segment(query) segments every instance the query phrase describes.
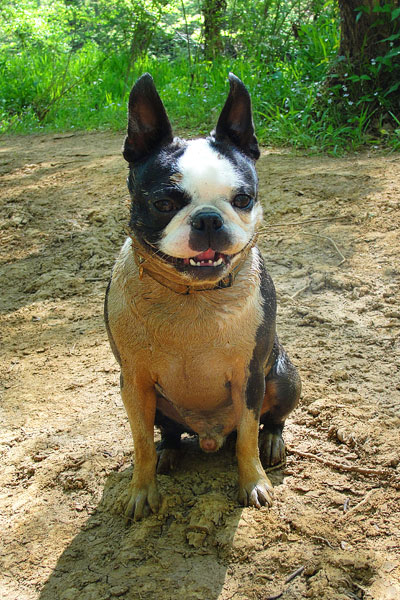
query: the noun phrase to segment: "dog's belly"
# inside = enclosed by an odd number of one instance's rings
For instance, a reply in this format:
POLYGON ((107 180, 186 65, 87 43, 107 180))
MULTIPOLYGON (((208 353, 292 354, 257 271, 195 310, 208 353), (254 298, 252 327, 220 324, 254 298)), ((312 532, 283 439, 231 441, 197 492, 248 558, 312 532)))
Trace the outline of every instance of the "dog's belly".
POLYGON ((189 428, 200 436, 207 436, 226 435, 236 428, 237 424, 232 402, 229 375, 229 368, 224 368, 223 363, 211 362, 193 358, 184 362, 174 361, 158 376, 156 387, 158 393, 157 398, 157 408, 166 416, 189 428))
POLYGON ((186 428, 196 433, 201 437, 206 437, 215 438, 220 436, 224 437, 236 428, 236 423, 232 404, 230 401, 223 405, 218 407, 211 411, 202 411, 183 408, 176 405, 164 396, 159 393, 157 397, 157 409, 169 418, 179 423, 186 428))

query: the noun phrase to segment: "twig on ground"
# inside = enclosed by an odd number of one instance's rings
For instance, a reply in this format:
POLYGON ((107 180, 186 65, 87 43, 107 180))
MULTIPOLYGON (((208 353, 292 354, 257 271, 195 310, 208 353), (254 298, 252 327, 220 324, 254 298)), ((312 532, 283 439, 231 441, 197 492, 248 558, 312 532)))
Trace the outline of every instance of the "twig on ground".
POLYGON ((311 536, 311 539, 315 539, 316 540, 324 543, 332 549, 336 548, 325 538, 321 536, 311 536))
POLYGON ((291 581, 297 577, 302 574, 305 568, 305 565, 303 565, 298 568, 286 578, 284 583, 287 584, 291 581))
POLYGON ((274 224, 265 224, 260 228, 259 233, 261 235, 266 232, 267 229, 284 228, 290 226, 298 226, 320 222, 325 222, 337 220, 341 220, 350 217, 347 215, 341 215, 341 216, 322 218, 315 219, 311 219, 300 221, 286 223, 274 224))
POLYGON ((397 489, 400 489, 400 479, 399 481, 395 478, 393 473, 388 469, 379 469, 367 467, 360 467, 356 465, 348 465, 327 459, 309 452, 304 452, 287 447, 287 453, 297 455, 303 458, 307 458, 321 463, 325 465, 342 471, 358 473, 362 475, 370 475, 382 478, 389 479, 388 484, 397 489))
POLYGON ((73 137, 77 134, 73 133, 72 134, 68 134, 60 135, 53 136, 53 139, 65 139, 73 137))
POLYGON ((310 282, 307 283, 307 284, 295 292, 290 298, 292 300, 296 298, 303 292, 307 290, 310 286, 310 282))
MULTIPOLYGON (((305 565, 302 565, 293 572, 285 579, 284 584, 287 585, 297 577, 301 575, 305 569, 305 565)), ((267 600, 276 600, 282 597, 286 590, 287 589, 283 589, 282 591, 276 594, 270 595, 265 599, 267 600)))
POLYGON ((369 499, 378 488, 373 488, 366 494, 362 500, 344 514, 341 516, 341 520, 347 519, 350 516, 355 512, 357 512, 358 509, 363 506, 367 503, 369 499))
POLYGON ((87 277, 89 278, 85 278, 85 282, 92 282, 101 281, 105 281, 109 278, 107 277, 87 277))
POLYGON ((301 233, 304 235, 309 236, 317 237, 319 238, 328 240, 334 247, 337 252, 341 258, 341 262, 337 265, 337 267, 341 266, 346 260, 345 256, 342 253, 337 246, 335 242, 331 237, 319 234, 311 233, 302 231, 301 233))

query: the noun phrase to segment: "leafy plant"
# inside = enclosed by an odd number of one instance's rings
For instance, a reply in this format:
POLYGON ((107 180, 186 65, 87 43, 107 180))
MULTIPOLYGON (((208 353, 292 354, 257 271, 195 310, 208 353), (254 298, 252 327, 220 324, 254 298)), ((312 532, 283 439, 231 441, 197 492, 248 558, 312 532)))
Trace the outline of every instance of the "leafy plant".
MULTIPOLYGON (((16 0, 0 7, 0 130, 4 132, 106 128, 121 129, 125 127, 127 99, 132 82, 145 71, 151 72, 172 119, 180 129, 189 130, 195 135, 208 133, 215 124, 218 112, 226 97, 228 72, 233 71, 245 81, 251 91, 258 136, 262 143, 284 145, 336 153, 379 139, 398 148, 400 72, 399 8, 388 2, 375 6, 383 11, 376 14, 393 28, 377 46, 381 52, 356 67, 338 55, 340 40, 339 14, 336 0, 229 0, 221 24, 223 51, 212 61, 204 60, 201 4, 196 0, 80 0, 16 0)), ((366 18, 363 6, 358 19, 366 18)))

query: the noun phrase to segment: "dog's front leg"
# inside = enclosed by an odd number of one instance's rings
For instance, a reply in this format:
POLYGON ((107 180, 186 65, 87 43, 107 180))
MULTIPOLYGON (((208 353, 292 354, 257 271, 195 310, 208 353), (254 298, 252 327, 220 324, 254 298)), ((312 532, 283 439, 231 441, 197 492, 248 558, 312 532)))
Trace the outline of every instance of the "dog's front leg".
POLYGON ((138 520, 148 515, 150 511, 157 512, 160 499, 157 487, 155 474, 157 459, 154 441, 154 424, 156 405, 156 394, 153 383, 148 373, 136 371, 127 373, 123 368, 121 380, 121 394, 128 415, 134 441, 135 463, 133 475, 129 490, 129 497, 125 512, 126 519, 138 520))
POLYGON ((265 472, 260 461, 258 444, 259 422, 259 415, 265 391, 265 378, 263 369, 257 369, 253 367, 247 380, 232 385, 232 396, 238 424, 237 429, 237 435, 236 452, 238 461, 239 479, 239 501, 246 506, 251 505, 259 508, 264 505, 272 505, 273 491, 272 485, 265 472))

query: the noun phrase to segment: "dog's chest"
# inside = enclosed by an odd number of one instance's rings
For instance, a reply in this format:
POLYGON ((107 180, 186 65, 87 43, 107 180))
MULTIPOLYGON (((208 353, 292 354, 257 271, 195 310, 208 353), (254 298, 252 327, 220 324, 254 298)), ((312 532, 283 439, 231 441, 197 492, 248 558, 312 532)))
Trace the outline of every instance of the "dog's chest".
POLYGON ((163 391, 165 397, 171 400, 175 405, 184 409, 211 410, 230 401, 231 395, 230 385, 234 372, 250 363, 256 341, 256 335, 262 316, 262 310, 258 285, 245 291, 218 290, 205 296, 181 297, 175 295, 174 300, 162 298, 149 302, 145 300, 137 304, 145 334, 149 355, 149 362, 152 378, 163 391))
POLYGON ((244 307, 222 305, 193 304, 169 314, 164 318, 158 313, 155 319, 153 330, 148 332, 151 342, 151 359, 152 369, 158 382, 170 397, 182 404, 188 402, 199 407, 209 403, 225 401, 229 394, 228 385, 232 377, 232 372, 239 363, 248 363, 253 353, 259 317, 254 302, 243 301, 244 307))

